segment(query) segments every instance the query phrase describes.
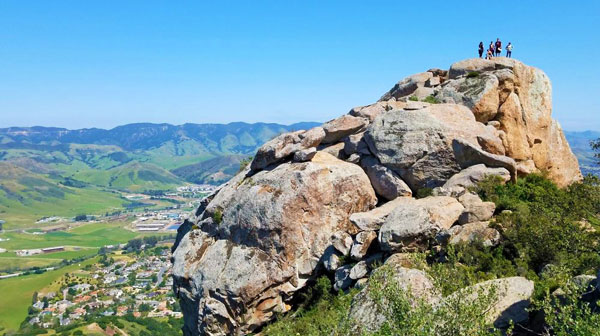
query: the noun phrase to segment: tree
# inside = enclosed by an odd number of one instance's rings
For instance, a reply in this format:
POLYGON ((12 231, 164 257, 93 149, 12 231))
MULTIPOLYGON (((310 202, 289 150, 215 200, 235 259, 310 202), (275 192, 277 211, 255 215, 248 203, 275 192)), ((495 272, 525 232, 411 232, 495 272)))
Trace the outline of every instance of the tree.
POLYGON ((600 138, 590 142, 590 145, 592 149, 593 150, 597 152, 594 155, 595 158, 598 159, 598 164, 600 164, 600 138))
POLYGON ((38 300, 38 293, 39 292, 35 291, 32 296, 32 304, 35 304, 38 300))

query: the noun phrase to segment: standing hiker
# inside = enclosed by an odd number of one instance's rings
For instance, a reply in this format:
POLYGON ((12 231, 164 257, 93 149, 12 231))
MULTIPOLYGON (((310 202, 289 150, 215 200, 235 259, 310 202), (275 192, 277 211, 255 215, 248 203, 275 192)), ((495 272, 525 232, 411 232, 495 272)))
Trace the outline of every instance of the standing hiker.
POLYGON ((506 57, 511 58, 513 46, 510 41, 506 47, 506 57))
POLYGON ((495 49, 493 41, 491 41, 487 52, 488 54, 486 58, 490 60, 493 55, 494 57, 495 49))
POLYGON ((483 58, 482 57, 484 51, 484 47, 483 42, 480 42, 478 49, 479 57, 479 58, 483 58))
POLYGON ((496 54, 496 56, 501 56, 502 46, 502 44, 499 38, 497 38, 497 40, 495 44, 496 54))

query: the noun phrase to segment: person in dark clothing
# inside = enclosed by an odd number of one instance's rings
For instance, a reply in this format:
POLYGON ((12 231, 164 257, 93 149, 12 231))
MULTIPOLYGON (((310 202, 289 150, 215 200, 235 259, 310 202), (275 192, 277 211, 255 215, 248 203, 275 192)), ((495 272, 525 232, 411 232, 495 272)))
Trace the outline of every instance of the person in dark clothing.
POLYGON ((506 56, 507 58, 511 58, 512 54, 513 45, 509 42, 506 47, 506 56))
POLYGON ((496 56, 501 56, 502 46, 502 44, 499 38, 497 38, 497 40, 495 44, 495 48, 496 56))
POLYGON ((479 58, 483 58, 482 57, 484 51, 484 47, 483 42, 480 42, 478 49, 479 57, 479 58))
POLYGON ((491 41, 489 46, 488 49, 488 55, 487 59, 491 59, 491 57, 495 55, 495 47, 493 41, 491 41))

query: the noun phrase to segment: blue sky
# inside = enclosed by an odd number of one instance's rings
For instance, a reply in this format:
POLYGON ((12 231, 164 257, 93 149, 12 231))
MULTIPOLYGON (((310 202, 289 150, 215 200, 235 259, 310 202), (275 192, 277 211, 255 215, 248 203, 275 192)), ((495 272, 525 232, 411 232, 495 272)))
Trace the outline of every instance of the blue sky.
POLYGON ((351 107, 374 102, 397 81, 408 75, 435 67, 448 68, 452 62, 474 56, 479 41, 486 43, 497 37, 514 43, 513 57, 544 70, 552 79, 554 91, 554 115, 567 130, 600 129, 600 72, 598 62, 600 47, 600 1, 460 1, 209 1, 5 1, 0 1, 0 127, 41 125, 73 128, 92 127, 107 128, 134 122, 203 123, 207 122, 256 121, 290 123, 301 121, 324 121, 346 113, 351 107))

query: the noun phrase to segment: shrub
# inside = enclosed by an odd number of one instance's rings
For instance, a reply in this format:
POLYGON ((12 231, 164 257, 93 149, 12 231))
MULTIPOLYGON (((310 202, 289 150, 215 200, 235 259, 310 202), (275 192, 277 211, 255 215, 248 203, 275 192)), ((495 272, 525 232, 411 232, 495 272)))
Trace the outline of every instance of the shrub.
POLYGON ((418 97, 416 96, 410 96, 409 99, 411 101, 419 101, 418 97))
POLYGON ((480 76, 479 72, 475 71, 471 71, 473 72, 469 72, 466 76, 468 78, 476 78, 480 76))
POLYGON ((583 292, 583 288, 578 288, 570 282, 565 287, 563 291, 564 295, 557 296, 546 292, 544 298, 534 305, 536 309, 544 312, 546 326, 543 335, 569 336, 574 335, 599 335, 598 326, 600 326, 600 314, 591 309, 591 305, 587 302, 580 300, 583 292))
POLYGON ((213 214, 212 216, 214 223, 219 224, 222 222, 222 211, 219 209, 217 209, 213 214))
POLYGON ((335 294, 331 292, 331 281, 326 277, 320 277, 317 282, 304 293, 301 298, 302 303, 295 312, 279 317, 276 322, 266 327, 261 334, 265 336, 309 335, 344 335, 343 326, 339 323, 347 316, 352 299, 356 293, 355 289, 346 294, 342 292, 335 294))
POLYGON ((498 300, 497 289, 493 287, 487 290, 466 289, 459 295, 446 298, 443 304, 438 305, 429 303, 422 299, 413 295, 410 290, 406 290, 394 279, 392 269, 384 265, 372 274, 369 283, 369 298, 375 302, 378 310, 385 318, 384 325, 373 335, 401 335, 405 336, 414 335, 432 336, 437 335, 490 335, 497 334, 491 325, 486 321, 484 312, 489 310, 498 300))
POLYGON ((423 99, 423 101, 431 104, 439 104, 440 102, 437 98, 432 95, 430 95, 423 99))
POLYGON ((247 166, 252 162, 253 158, 252 156, 249 157, 244 159, 240 161, 240 166, 238 172, 238 173, 246 169, 247 166))
POLYGON ((428 187, 424 187, 417 190, 415 197, 418 198, 423 198, 427 197, 432 196, 433 192, 433 189, 428 187))

